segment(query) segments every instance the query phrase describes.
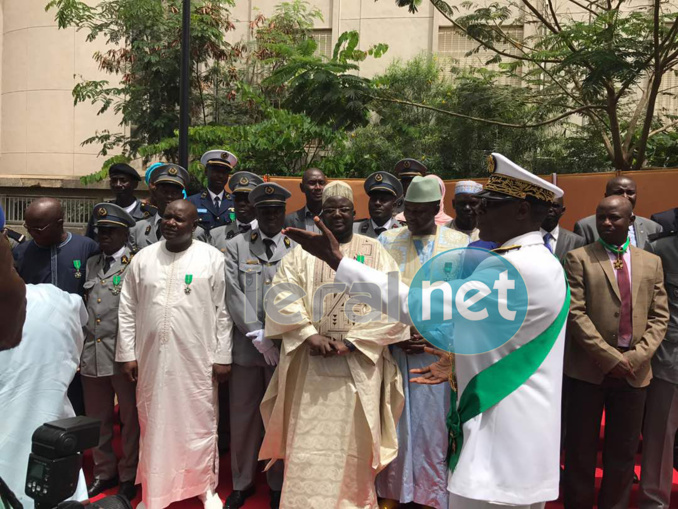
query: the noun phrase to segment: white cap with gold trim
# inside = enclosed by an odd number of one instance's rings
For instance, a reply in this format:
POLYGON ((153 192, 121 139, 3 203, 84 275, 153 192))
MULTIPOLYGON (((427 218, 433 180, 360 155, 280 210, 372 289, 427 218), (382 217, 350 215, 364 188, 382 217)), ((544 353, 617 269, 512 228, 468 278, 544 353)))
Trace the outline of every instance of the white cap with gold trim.
POLYGON ((549 203, 553 202, 557 198, 561 198, 564 193, 562 189, 548 182, 536 175, 522 168, 515 163, 499 153, 492 153, 488 159, 488 166, 491 174, 484 190, 475 196, 489 198, 498 194, 521 199, 534 199, 549 203))

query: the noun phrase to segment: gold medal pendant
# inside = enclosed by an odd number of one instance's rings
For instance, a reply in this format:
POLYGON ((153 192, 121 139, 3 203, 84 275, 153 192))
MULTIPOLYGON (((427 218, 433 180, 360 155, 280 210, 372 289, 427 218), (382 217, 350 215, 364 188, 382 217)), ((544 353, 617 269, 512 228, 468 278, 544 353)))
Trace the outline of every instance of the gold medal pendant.
POLYGON ((623 259, 621 258, 617 258, 613 263, 615 270, 621 270, 623 267, 623 259))

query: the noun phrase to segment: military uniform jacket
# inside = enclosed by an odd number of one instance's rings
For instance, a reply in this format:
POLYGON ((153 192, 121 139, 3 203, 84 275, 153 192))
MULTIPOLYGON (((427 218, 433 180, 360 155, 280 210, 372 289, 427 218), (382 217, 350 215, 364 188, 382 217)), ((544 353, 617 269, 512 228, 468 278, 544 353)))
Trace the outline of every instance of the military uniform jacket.
MULTIPOLYGON (((137 200, 133 209, 128 213, 138 222, 143 219, 151 218, 157 214, 157 210, 154 206, 143 203, 141 201, 137 200)), ((94 224, 95 218, 93 213, 89 220, 86 231, 85 236, 96 240, 96 232, 94 224)), ((106 203, 114 203, 114 200, 107 200, 106 203)))
MULTIPOLYGON (((130 229, 128 244, 134 252, 157 242, 163 237, 157 237, 157 229, 159 222, 157 225, 154 217, 150 217, 150 218, 138 221, 134 227, 130 229)), ((193 233, 193 238, 207 243, 209 237, 206 231, 202 228, 199 225, 193 233)))
POLYGON ((226 251, 227 242, 236 236, 241 234, 236 222, 229 219, 227 224, 215 228, 210 230, 207 242, 214 247, 218 249, 224 254, 226 251))
POLYGON ((232 198, 229 193, 224 192, 218 211, 215 207, 208 190, 205 189, 200 193, 192 195, 187 199, 196 206, 200 220, 200 226, 207 231, 213 228, 225 225, 230 221, 230 212, 232 212, 234 207, 232 198))
POLYGON ((263 356, 252 344, 251 340, 244 334, 264 328, 265 315, 263 307, 263 299, 270 286, 280 261, 296 244, 283 235, 270 261, 266 254, 266 249, 260 230, 256 229, 246 234, 236 236, 226 243, 226 301, 229 312, 235 324, 233 339, 233 362, 241 366, 267 366, 263 356))
MULTIPOLYGON (((378 236, 374 230, 372 222, 370 218, 367 218, 354 223, 353 228, 353 233, 360 234, 372 238, 376 239, 378 236)), ((399 228, 403 226, 400 222, 394 219, 389 229, 399 228)))
POLYGON ((119 365, 114 361, 118 328, 118 310, 121 290, 129 262, 132 257, 130 248, 126 247, 123 256, 118 260, 114 261, 108 271, 104 274, 105 255, 101 254, 90 257, 87 262, 87 279, 84 285, 88 319, 85 329, 85 341, 81 358, 80 372, 82 376, 95 377, 111 376, 119 373, 119 365), (116 276, 120 277, 119 285, 114 284, 117 280, 116 276))

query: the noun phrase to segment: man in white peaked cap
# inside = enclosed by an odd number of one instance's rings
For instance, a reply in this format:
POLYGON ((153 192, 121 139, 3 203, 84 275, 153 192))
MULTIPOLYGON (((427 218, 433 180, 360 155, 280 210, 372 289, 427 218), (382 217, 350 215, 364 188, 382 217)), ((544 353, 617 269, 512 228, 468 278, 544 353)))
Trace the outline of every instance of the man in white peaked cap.
MULTIPOLYGON (((544 245, 539 229, 552 201, 563 195, 562 190, 521 168, 500 154, 490 156, 490 180, 481 194, 478 223, 481 238, 499 244, 496 252, 519 271, 527 290, 524 320, 513 337, 502 345, 484 353, 456 356, 457 404, 453 397, 451 434, 448 485, 450 508, 458 509, 512 506, 537 509, 558 497, 559 483, 561 389, 566 318, 569 310, 569 295, 562 267, 544 245)), ((382 305, 386 306, 393 293, 387 291, 387 276, 343 256, 326 228, 320 225, 323 235, 289 229, 285 233, 337 271, 334 281, 349 284, 367 282, 381 286, 382 305)), ((428 384, 447 383, 452 374, 452 360, 446 352, 431 350, 438 353, 440 360, 427 368, 415 370, 420 375, 416 382, 428 384)), ((411 323, 407 302, 409 288, 401 283, 399 288, 400 320, 411 323)), ((472 331, 475 337, 491 336, 490 323, 479 320, 472 331)))

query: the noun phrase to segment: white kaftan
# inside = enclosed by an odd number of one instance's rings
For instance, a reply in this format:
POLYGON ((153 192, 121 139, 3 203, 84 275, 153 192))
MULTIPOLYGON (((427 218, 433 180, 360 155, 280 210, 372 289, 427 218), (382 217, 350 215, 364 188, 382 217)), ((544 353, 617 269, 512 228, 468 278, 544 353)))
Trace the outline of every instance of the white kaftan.
POLYGON ((148 509, 161 509, 174 502, 203 494, 216 488, 218 480, 217 424, 218 414, 217 385, 212 375, 213 363, 230 364, 232 322, 225 305, 225 264, 223 254, 207 244, 195 241, 184 252, 174 253, 167 250, 165 240, 144 248, 132 259, 122 289, 119 311, 119 333, 115 361, 122 362, 136 360, 138 364, 137 403, 140 425, 140 452, 137 481, 142 483, 144 503, 148 509), (190 284, 185 283, 187 274, 193 276, 190 284))
MULTIPOLYGON (((35 502, 24 493, 24 487, 33 432, 44 423, 76 416, 67 395, 67 389, 78 368, 84 341, 83 328, 89 319, 81 296, 65 292, 50 284, 30 285, 26 287, 27 312, 21 342, 16 348, 0 352, 0 407, 2 414, 0 421, 0 475, 26 509, 33 509, 35 502)), ((72 500, 83 501, 88 499, 84 476, 81 471, 79 483, 72 500)))

